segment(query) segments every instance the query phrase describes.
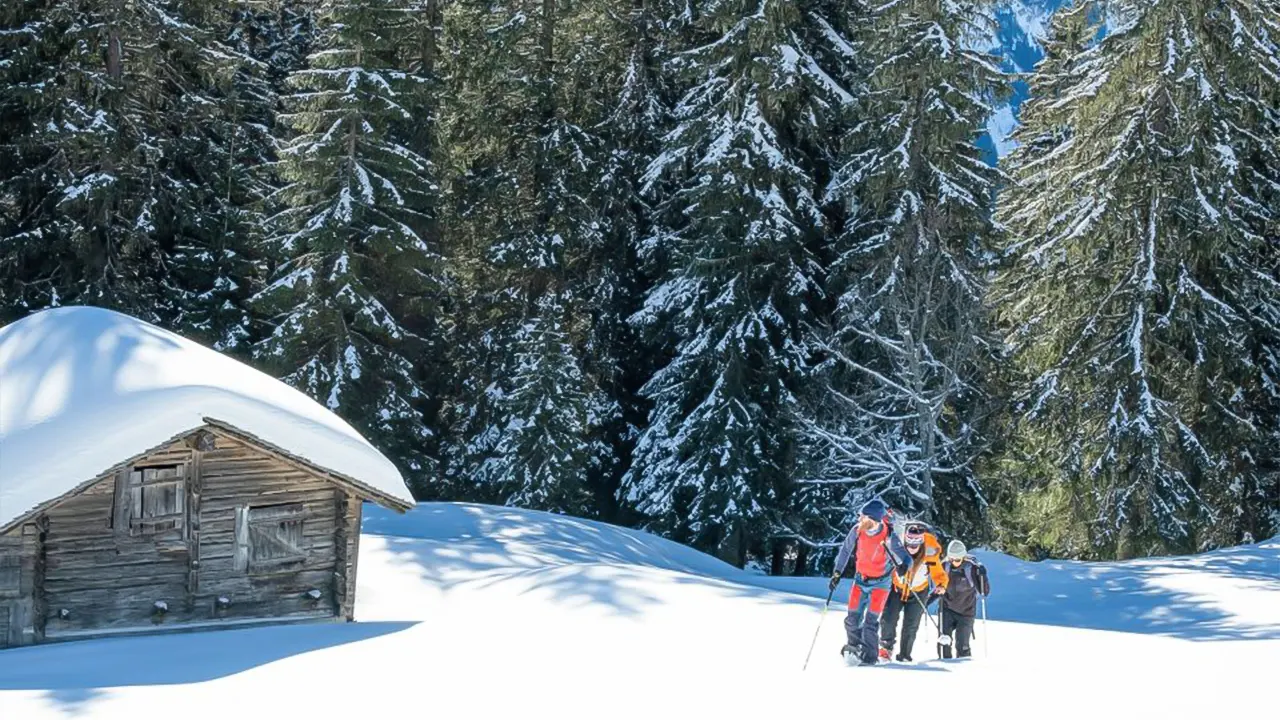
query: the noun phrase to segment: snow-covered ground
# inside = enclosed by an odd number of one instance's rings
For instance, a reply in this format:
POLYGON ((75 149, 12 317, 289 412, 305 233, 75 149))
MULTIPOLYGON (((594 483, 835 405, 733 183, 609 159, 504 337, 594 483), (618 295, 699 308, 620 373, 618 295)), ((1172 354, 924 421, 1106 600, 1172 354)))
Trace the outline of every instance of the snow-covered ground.
POLYGON ((402 517, 371 508, 362 537, 357 624, 263 628, 74 643, 0 651, 0 719, 134 718, 164 715, 218 718, 446 718, 547 716, 556 718, 685 717, 767 718, 897 716, 893 708, 918 717, 1030 718, 1043 717, 1136 718, 1265 717, 1275 707, 1271 685, 1280 662, 1280 540, 1192 557, 1103 564, 1055 562, 1029 563, 978 550, 992 572, 989 635, 978 625, 977 658, 961 662, 933 660, 931 628, 923 626, 912 665, 848 669, 839 658, 844 607, 832 604, 807 671, 800 670, 820 616, 825 580, 760 577, 650 535, 547 514, 475 505, 424 504, 402 517))

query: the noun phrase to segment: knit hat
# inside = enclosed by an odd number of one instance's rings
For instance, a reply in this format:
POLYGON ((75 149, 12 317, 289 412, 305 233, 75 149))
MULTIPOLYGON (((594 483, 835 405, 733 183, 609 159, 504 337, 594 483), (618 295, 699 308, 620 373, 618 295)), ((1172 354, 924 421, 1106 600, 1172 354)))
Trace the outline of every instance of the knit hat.
POLYGON ((883 521, 887 508, 882 500, 875 498, 866 503, 860 510, 860 514, 868 517, 877 522, 883 521))
POLYGON ((948 545, 946 555, 946 561, 957 559, 964 559, 967 554, 967 549, 963 542, 959 540, 952 540, 948 545))

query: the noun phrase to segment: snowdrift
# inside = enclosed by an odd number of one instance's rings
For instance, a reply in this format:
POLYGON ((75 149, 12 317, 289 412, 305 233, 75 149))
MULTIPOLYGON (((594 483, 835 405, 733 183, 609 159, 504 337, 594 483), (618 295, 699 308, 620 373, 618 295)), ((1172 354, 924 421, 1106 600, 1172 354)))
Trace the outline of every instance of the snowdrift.
POLYGON ((845 716, 907 703, 961 717, 1193 717, 1243 712, 1258 716, 1268 705, 1262 688, 1280 660, 1280 541, 1195 556, 1121 563, 1031 563, 977 550, 992 572, 989 626, 979 624, 973 660, 935 660, 932 628, 923 624, 911 664, 848 669, 839 659, 845 586, 825 618, 821 612, 827 584, 822 578, 767 578, 647 534, 557 515, 478 505, 423 503, 403 517, 370 507, 362 536, 357 624, 268 628, 87 642, 0 651, 0 716, 37 720, 67 717, 134 718, 169 705, 205 718, 278 713, 311 718, 486 717, 548 713, 558 718, 845 716), (821 618, 822 623, 809 670, 800 670, 821 618))

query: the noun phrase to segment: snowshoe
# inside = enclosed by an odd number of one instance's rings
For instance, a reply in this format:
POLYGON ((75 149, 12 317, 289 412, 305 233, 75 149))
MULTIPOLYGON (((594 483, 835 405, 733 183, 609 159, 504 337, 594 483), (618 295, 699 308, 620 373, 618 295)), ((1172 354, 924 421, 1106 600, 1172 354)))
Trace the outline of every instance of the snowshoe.
POLYGON ((846 663, 850 666, 857 666, 862 664, 861 655, 861 649, 857 646, 845 644, 841 649, 841 654, 846 663))

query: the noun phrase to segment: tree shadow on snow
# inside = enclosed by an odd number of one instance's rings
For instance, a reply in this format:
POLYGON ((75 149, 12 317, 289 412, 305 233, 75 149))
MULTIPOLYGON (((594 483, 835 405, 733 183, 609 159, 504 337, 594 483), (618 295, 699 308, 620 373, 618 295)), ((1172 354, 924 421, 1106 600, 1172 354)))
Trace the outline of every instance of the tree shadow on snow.
MULTIPOLYGON (((402 517, 372 506, 367 511, 363 532, 384 536, 389 548, 429 583, 445 591, 464 582, 475 588, 523 576, 532 584, 526 592, 547 591, 558 601, 576 606, 603 606, 622 616, 637 616, 661 600, 645 589, 656 576, 651 569, 670 571, 672 584, 705 587, 719 595, 820 609, 828 591, 824 578, 773 577, 749 573, 676 543, 579 518, 484 505, 424 503, 402 517)), ((993 593, 987 604, 990 620, 1168 636, 1192 640, 1280 639, 1280 538, 1268 542, 1185 557, 1133 560, 1119 563, 1051 561, 1028 562, 996 553, 974 552, 991 572, 993 593)), ((843 613, 850 583, 846 579, 837 590, 830 611, 843 613)))
POLYGON ((362 532, 384 536, 387 548, 402 563, 412 565, 421 578, 444 592, 461 585, 481 589, 500 582, 525 580, 528 584, 523 594, 546 592, 557 602, 574 607, 602 607, 621 616, 636 617, 662 600, 646 589, 656 577, 669 573, 672 584, 703 587, 723 597, 747 597, 767 602, 813 606, 812 599, 748 584, 749 574, 712 557, 673 542, 574 517, 480 505, 423 503, 406 515, 396 515, 376 507, 367 508, 362 532))
POLYGON ((291 657, 401 632, 417 623, 407 622, 360 622, 296 625, 90 640, 9 649, 0 653, 0 690, 49 691, 49 697, 72 714, 101 694, 100 688, 198 683, 228 676, 291 657))
POLYGON ((1165 636, 1200 641, 1280 639, 1280 539, 1263 543, 1230 548, 1193 556, 1132 560, 1119 563, 1058 561, 1025 562, 1007 556, 991 554, 985 559, 992 577, 992 594, 988 602, 989 617, 997 620, 1165 636))

